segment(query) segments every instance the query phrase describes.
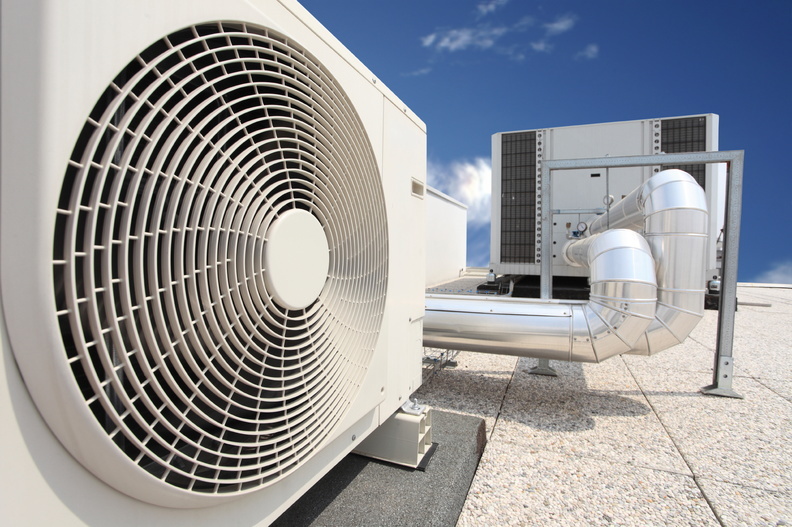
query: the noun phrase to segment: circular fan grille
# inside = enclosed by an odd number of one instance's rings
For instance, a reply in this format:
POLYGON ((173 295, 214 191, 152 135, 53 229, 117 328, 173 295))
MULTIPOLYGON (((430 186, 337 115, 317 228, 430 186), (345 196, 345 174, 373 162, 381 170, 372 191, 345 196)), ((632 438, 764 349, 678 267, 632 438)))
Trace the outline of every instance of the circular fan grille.
POLYGON ((349 407, 370 362, 383 315, 387 277, 387 228, 381 184, 370 144, 355 110, 336 82, 311 55, 275 31, 233 23, 215 23, 186 28, 156 42, 127 65, 106 90, 87 120, 72 154, 61 193, 54 236, 54 287, 62 340, 76 385, 105 434, 134 464, 169 485, 197 493, 234 493, 268 485, 298 467, 325 439, 349 407), (295 209, 309 213, 321 224, 329 250, 328 275, 317 298, 301 310, 280 305, 266 285, 267 230, 281 216, 295 209))

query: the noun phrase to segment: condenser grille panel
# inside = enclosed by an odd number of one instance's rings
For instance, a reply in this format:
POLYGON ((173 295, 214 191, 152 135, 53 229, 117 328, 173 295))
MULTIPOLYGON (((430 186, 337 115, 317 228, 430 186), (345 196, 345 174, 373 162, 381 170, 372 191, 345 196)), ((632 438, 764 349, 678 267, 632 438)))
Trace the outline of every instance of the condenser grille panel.
POLYGON ((161 39, 132 60, 109 85, 88 117, 65 172, 54 229, 53 281, 60 333, 73 380, 97 426, 130 462, 165 484, 199 495, 242 492, 269 485, 290 473, 320 447, 348 410, 368 369, 383 318, 388 277, 388 234, 382 185, 373 151, 357 112, 334 78, 307 51, 275 31, 243 24, 219 22, 186 28, 161 39), (270 227, 297 210, 327 237, 329 260, 326 280, 317 298, 299 309, 280 303, 268 286, 266 260, 270 227))
POLYGON ((535 263, 536 235, 536 131, 505 134, 501 136, 501 260, 505 263, 535 263))
MULTIPOLYGON (((665 119, 661 120, 661 150, 666 153, 678 153, 701 152, 706 151, 706 135, 707 125, 705 117, 691 117, 689 118, 665 119)), ((672 168, 687 171, 704 189, 706 180, 706 165, 697 164, 695 165, 672 165, 662 166, 663 170, 672 168)))

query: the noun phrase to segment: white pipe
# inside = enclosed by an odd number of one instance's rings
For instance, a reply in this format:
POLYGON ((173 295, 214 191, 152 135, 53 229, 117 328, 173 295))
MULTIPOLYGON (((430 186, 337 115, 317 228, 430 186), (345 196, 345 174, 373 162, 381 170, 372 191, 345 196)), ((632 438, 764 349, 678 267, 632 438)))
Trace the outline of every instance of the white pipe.
POLYGON ((446 295, 427 295, 424 325, 424 346, 582 362, 597 362, 624 352, 651 354, 683 341, 703 315, 705 258, 707 231, 706 199, 702 188, 687 174, 678 170, 666 170, 656 175, 611 208, 609 216, 601 216, 590 223, 588 238, 571 242, 565 247, 564 256, 569 264, 590 267, 591 293, 589 303, 446 295), (645 239, 636 232, 643 231, 645 239))
POLYGON ((645 240, 635 232, 627 230, 611 230, 574 243, 567 254, 577 263, 591 268, 591 293, 589 302, 526 301, 519 299, 447 295, 427 295, 424 325, 424 345, 430 347, 505 354, 581 362, 597 362, 630 350, 655 317, 656 283, 650 250, 645 240))

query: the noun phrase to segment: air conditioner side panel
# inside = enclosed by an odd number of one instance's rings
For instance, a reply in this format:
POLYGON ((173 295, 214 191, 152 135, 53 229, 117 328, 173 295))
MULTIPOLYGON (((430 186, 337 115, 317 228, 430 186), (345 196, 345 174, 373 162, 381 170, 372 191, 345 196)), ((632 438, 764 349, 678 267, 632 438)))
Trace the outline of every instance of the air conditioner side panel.
POLYGON ((421 384, 422 322, 424 313, 425 263, 426 131, 410 121, 407 108, 387 101, 384 108, 385 136, 383 155, 383 174, 388 214, 389 248, 389 273, 388 296, 392 301, 384 325, 389 333, 388 378, 385 400, 381 417, 386 420, 421 384))

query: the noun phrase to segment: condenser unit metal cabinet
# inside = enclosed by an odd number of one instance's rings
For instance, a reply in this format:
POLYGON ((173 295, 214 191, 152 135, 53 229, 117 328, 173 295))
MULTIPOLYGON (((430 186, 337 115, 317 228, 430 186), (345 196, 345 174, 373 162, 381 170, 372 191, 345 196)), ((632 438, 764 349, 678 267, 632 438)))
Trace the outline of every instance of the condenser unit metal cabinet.
POLYGON ((587 269, 571 267, 565 262, 561 252, 567 241, 580 235, 586 221, 607 211, 611 204, 618 201, 654 174, 665 168, 678 168, 689 172, 705 190, 710 211, 709 240, 707 252, 708 280, 719 275, 718 250, 719 235, 723 226, 725 195, 725 165, 706 165, 611 168, 559 171, 552 179, 552 204, 541 203, 540 191, 543 180, 542 163, 547 160, 553 160, 710 151, 718 151, 718 114, 702 114, 689 116, 640 120, 496 133, 492 139, 492 180, 491 267, 497 274, 539 275, 542 257, 553 258, 553 276, 586 276, 587 269), (542 233, 540 222, 542 208, 550 205, 554 213, 552 233, 542 233), (553 254, 543 256, 541 246, 542 236, 553 236, 553 254))
POLYGON ((295 0, 1 0, 0 5, 0 189, 0 448, 3 452, 0 515, 3 525, 167 525, 172 526, 267 525, 395 412, 420 385, 424 304, 424 214, 426 134, 423 122, 295 0))

